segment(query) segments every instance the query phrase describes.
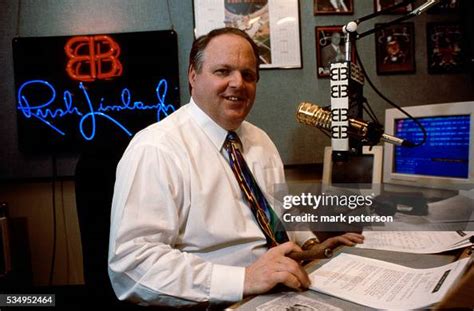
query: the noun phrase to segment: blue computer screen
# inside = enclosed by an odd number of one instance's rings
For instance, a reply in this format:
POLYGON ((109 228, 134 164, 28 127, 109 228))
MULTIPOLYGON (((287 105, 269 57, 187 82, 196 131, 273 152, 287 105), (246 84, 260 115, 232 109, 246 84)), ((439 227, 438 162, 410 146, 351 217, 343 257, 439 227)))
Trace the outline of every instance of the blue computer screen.
MULTIPOLYGON (((395 147, 394 160, 394 172, 404 174, 426 175, 430 176, 460 178, 468 178, 469 168, 470 119, 470 115, 452 115, 448 116, 424 117, 418 119, 425 128, 427 132, 427 141, 421 146, 412 148, 402 147, 395 147)), ((422 132, 416 123, 410 119, 397 119, 395 122, 395 136, 406 139, 412 142, 417 142, 421 141, 423 136, 422 132)))

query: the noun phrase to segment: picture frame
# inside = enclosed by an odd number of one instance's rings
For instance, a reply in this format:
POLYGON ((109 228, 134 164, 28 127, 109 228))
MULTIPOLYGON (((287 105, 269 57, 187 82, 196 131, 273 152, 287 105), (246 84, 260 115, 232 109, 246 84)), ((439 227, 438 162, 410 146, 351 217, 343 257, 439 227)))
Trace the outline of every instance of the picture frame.
MULTIPOLYGON (((342 25, 338 25, 334 26, 319 26, 315 27, 315 42, 317 74, 318 78, 329 78, 329 71, 330 63, 334 61, 341 61, 345 59, 345 48, 344 43, 346 35, 342 31, 342 25)), ((351 58, 355 63, 355 46, 352 46, 351 54, 351 58)))
POLYGON ((314 15, 349 15, 354 13, 354 9, 353 0, 313 0, 314 15))
MULTIPOLYGON (((404 0, 374 0, 374 11, 377 12, 381 11, 393 6, 402 2, 404 0)), ((413 6, 412 4, 408 4, 407 6, 396 9, 386 14, 404 14, 412 11, 413 10, 413 6)))
POLYGON ((441 23, 433 22, 431 23, 427 23, 427 45, 428 67, 428 73, 433 74, 439 74, 460 73, 465 72, 467 67, 466 63, 466 54, 464 42, 466 40, 461 23, 447 22, 441 23))
POLYGON ((224 27, 234 27, 245 31, 255 42, 259 48, 260 56, 260 69, 269 69, 273 68, 286 69, 302 68, 299 11, 299 0, 293 0, 193 0, 195 31, 195 36, 199 37, 214 29, 224 27))
MULTIPOLYGON (((415 73, 415 46, 414 23, 410 22, 395 24, 375 32, 376 62, 376 70, 378 75, 401 74, 415 73)), ((376 28, 381 26, 383 24, 375 24, 376 28)))

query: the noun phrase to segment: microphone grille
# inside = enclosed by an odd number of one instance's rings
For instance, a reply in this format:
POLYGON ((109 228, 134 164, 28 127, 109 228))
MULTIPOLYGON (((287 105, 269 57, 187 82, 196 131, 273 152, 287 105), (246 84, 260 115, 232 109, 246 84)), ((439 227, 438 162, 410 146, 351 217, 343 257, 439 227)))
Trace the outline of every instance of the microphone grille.
POLYGON ((324 110, 318 106, 314 104, 306 102, 301 102, 298 107, 296 117, 298 122, 300 123, 317 127, 321 127, 326 129, 330 129, 331 121, 331 116, 330 112, 324 110))

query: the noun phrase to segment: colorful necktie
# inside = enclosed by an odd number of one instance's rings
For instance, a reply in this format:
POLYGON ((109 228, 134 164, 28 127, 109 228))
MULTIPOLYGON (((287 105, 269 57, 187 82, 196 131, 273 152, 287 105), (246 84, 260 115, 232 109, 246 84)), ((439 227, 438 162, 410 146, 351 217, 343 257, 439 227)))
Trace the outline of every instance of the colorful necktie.
POLYGON ((226 141, 224 146, 229 156, 230 165, 242 191, 252 211, 267 240, 267 244, 269 248, 288 241, 288 237, 280 221, 266 199, 246 163, 239 148, 240 144, 240 140, 235 132, 230 131, 227 136, 226 141))

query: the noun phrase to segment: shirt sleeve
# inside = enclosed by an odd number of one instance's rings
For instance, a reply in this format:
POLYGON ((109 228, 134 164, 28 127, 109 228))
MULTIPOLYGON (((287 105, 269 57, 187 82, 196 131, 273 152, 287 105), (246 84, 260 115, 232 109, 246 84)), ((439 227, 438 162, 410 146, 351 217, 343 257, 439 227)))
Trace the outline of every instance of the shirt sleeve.
POLYGON ((303 245, 306 241, 310 239, 315 238, 317 239, 317 236, 311 231, 291 231, 289 232, 290 236, 290 239, 296 242, 298 245, 303 246, 303 245))
POLYGON ((149 305, 165 305, 184 306, 206 301, 215 302, 242 300, 245 268, 214 264, 190 253, 182 252, 175 248, 181 225, 185 222, 186 206, 189 202, 186 192, 186 180, 183 175, 185 169, 176 164, 176 157, 154 145, 141 145, 128 148, 118 166, 112 206, 109 254, 109 274, 115 293, 119 299, 149 305))

